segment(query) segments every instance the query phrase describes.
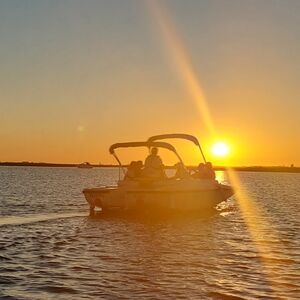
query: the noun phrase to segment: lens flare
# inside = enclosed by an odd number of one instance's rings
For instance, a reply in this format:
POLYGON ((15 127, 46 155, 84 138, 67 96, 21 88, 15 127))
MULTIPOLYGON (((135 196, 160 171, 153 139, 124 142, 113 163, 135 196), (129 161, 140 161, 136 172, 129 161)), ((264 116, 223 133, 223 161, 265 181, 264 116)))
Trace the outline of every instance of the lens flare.
MULTIPOLYGON (((177 68, 179 74, 189 93, 196 104, 202 118, 209 132, 215 137, 214 125, 211 116, 204 94, 186 50, 176 30, 176 28, 169 14, 166 13, 166 8, 162 8, 162 1, 148 0, 147 3, 159 29, 164 43, 173 62, 177 68)), ((269 283, 269 285, 276 297, 276 293, 274 289, 276 284, 276 278, 273 270, 274 267, 268 258, 273 257, 276 255, 271 243, 265 243, 266 240, 279 241, 275 231, 271 231, 271 227, 261 211, 259 203, 254 199, 248 195, 237 174, 233 170, 228 169, 230 181, 236 192, 235 197, 241 213, 246 224, 255 247, 261 262, 261 267, 262 271, 269 283)), ((219 143, 215 145, 215 154, 218 156, 226 155, 230 152, 227 144, 219 143)))
POLYGON ((172 20, 162 2, 148 0, 146 2, 155 20, 159 30, 163 38, 163 41, 166 47, 167 53, 177 70, 179 76, 191 98, 194 102, 209 133, 214 136, 214 128, 211 116, 204 93, 197 76, 187 51, 177 32, 175 25, 172 20))

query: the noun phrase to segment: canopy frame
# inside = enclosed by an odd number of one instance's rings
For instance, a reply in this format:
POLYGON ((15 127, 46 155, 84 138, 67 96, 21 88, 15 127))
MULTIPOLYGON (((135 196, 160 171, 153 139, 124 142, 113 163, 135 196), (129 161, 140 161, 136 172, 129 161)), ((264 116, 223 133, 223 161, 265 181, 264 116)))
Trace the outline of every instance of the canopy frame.
POLYGON ((149 149, 154 147, 167 149, 175 154, 179 161, 184 165, 183 161, 179 154, 177 152, 174 146, 168 143, 164 142, 147 141, 145 142, 134 142, 116 143, 110 146, 109 151, 115 158, 116 159, 124 174, 125 174, 125 172, 124 167, 119 158, 115 152, 116 149, 121 148, 131 148, 142 147, 146 147, 149 149))
POLYGON ((203 151, 200 144, 198 140, 195 136, 188 134, 176 133, 172 133, 174 134, 164 134, 152 136, 147 140, 150 142, 152 142, 165 139, 185 139, 193 142, 198 148, 201 154, 202 158, 205 164, 207 162, 203 151))

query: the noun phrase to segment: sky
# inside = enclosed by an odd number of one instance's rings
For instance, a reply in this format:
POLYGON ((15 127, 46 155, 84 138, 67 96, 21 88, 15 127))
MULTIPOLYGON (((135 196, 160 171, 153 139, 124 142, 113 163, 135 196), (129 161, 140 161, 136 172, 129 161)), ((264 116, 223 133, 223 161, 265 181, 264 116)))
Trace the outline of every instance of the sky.
MULTIPOLYGON (((173 0, 169 1, 123 0, 0 0, 0 161, 24 161, 70 163, 90 162, 95 163, 114 163, 108 152, 109 146, 115 142, 142 141, 155 134, 179 132, 193 134, 199 138, 208 159, 219 165, 246 166, 251 165, 300 165, 300 17, 300 1, 296 0, 226 0, 173 0), (215 158, 210 150, 213 143, 220 140, 228 144, 231 150, 230 155, 225 159, 215 158)), ((201 157, 189 142, 176 144, 187 163, 197 163, 201 157)), ((121 156, 126 160, 145 154, 130 150, 120 150, 121 156)), ((170 154, 166 154, 166 161, 171 160, 170 154)))

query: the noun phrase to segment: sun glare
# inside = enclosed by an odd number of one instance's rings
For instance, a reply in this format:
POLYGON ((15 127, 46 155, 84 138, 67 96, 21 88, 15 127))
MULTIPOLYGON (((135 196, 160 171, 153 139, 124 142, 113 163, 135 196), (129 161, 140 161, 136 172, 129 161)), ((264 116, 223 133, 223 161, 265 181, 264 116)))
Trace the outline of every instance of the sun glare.
POLYGON ((228 155, 229 153, 229 149, 228 145, 223 142, 215 142, 217 143, 213 144, 212 148, 212 152, 215 156, 220 157, 224 157, 228 155))

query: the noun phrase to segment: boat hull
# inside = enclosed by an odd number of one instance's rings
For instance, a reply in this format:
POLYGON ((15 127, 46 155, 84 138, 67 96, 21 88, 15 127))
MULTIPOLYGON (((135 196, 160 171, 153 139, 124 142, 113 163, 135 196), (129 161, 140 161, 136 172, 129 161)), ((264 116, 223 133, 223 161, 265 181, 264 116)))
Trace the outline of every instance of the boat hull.
POLYGON ((227 199, 233 194, 233 190, 228 186, 220 184, 215 184, 212 186, 198 187, 194 187, 183 189, 173 189, 172 187, 158 188, 138 188, 118 187, 85 189, 83 192, 87 201, 90 205, 91 211, 96 207, 100 208, 104 211, 114 210, 129 211, 148 211, 152 210, 159 211, 183 211, 187 212, 206 211, 214 207, 221 202, 227 199))

